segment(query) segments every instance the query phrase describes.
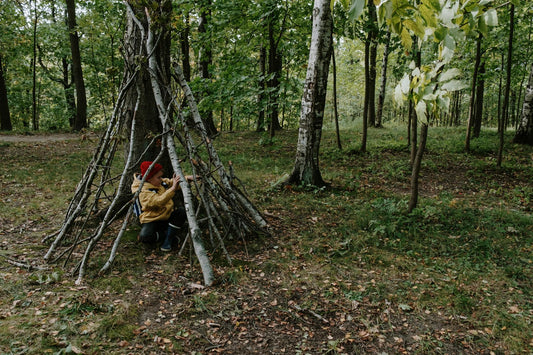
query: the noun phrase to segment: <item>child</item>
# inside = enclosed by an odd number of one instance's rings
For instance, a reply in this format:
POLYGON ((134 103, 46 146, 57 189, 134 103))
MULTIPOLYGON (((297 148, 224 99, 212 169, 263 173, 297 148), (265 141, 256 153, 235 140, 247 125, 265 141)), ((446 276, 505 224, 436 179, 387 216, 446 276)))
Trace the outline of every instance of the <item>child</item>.
MULTIPOLYGON (((146 177, 139 196, 139 201, 141 206, 142 212, 139 217, 141 225, 141 230, 139 236, 139 240, 144 243, 151 243, 162 242, 161 250, 166 252, 171 250, 171 245, 179 230, 185 223, 186 219, 186 214, 183 207, 174 208, 173 198, 179 187, 180 178, 175 173, 172 179, 163 178, 163 167, 156 163, 146 177)), ((141 175, 135 174, 131 189, 132 193, 136 193, 143 177, 152 163, 151 161, 145 161, 141 163, 141 175)))

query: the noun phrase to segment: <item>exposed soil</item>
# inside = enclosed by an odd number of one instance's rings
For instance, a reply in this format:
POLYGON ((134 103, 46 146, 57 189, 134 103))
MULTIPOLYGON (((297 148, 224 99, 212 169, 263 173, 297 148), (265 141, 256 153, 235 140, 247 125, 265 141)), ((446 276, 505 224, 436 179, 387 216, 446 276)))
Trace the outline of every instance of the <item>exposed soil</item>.
POLYGON ((83 139, 84 135, 77 134, 71 133, 56 133, 52 134, 42 134, 20 135, 4 135, 0 134, 0 142, 9 142, 16 143, 20 142, 27 143, 40 143, 49 142, 70 140, 79 138, 83 139))

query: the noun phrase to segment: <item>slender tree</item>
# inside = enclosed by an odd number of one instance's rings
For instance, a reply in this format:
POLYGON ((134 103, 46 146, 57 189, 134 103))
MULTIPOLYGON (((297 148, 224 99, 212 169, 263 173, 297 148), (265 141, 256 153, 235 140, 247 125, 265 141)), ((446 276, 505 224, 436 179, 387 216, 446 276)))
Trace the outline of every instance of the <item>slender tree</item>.
POLYGON ((37 1, 34 1, 33 14, 33 34, 32 38, 33 38, 32 68, 32 122, 34 131, 39 129, 38 107, 37 90, 37 26, 38 22, 37 1))
MULTIPOLYGON (((337 75, 335 55, 335 50, 336 49, 332 48, 332 58, 333 80, 333 99, 334 115, 334 119, 336 132, 336 136, 337 148, 342 151, 342 146, 341 141, 339 125, 339 119, 337 103, 337 75)), ((333 41, 332 44, 333 46, 333 41)))
POLYGON ((2 55, 0 52, 0 130, 10 131, 12 130, 12 126, 8 100, 7 89, 4 73, 4 67, 2 59, 2 55))
POLYGON ((259 58, 259 73, 260 71, 258 82, 258 93, 257 100, 259 109, 258 113, 258 117, 256 125, 256 132, 260 132, 264 131, 265 127, 265 106, 263 103, 265 99, 265 88, 266 66, 266 50, 265 46, 261 43, 260 47, 259 58))
POLYGON ((382 62, 381 74, 380 81, 380 89, 378 97, 377 111, 376 114, 376 122, 375 127, 382 127, 382 122, 383 110, 385 98, 387 82, 387 74, 388 60, 390 52, 390 47, 391 33, 388 29, 385 39, 385 45, 383 53, 382 62))
POLYGON ((503 156, 504 138, 504 134, 506 129, 506 125, 505 123, 508 116, 509 110, 509 98, 511 82, 512 56, 513 52, 514 30, 514 22, 515 6, 511 2, 510 8, 509 31, 509 36, 507 54, 506 80, 506 84, 504 94, 504 99, 502 111, 502 115, 500 117, 501 122, 499 133, 499 142, 497 160, 497 166, 501 167, 503 156))
POLYGON ((328 77, 329 65, 331 57, 332 44, 332 28, 333 24, 329 0, 314 0, 312 33, 307 71, 303 94, 296 156, 294 168, 287 181, 290 184, 299 184, 319 186, 326 185, 319 170, 319 151, 322 129, 328 77))
MULTIPOLYGON (((211 0, 202 0, 200 3, 200 19, 198 27, 198 31, 201 37, 202 45, 199 52, 199 68, 202 81, 202 92, 200 93, 200 97, 207 100, 211 92, 210 86, 211 74, 209 66, 212 64, 211 32, 208 28, 211 20, 211 0)), ((201 109, 201 115, 210 136, 212 137, 216 135, 217 131, 214 123, 211 105, 207 104, 201 109)))
POLYGON ((475 99, 475 105, 473 125, 473 137, 477 138, 480 136, 483 117, 483 110, 485 82, 485 62, 483 61, 480 66, 479 71, 479 77, 477 81, 477 85, 475 99))
POLYGON ((529 78, 527 86, 525 92, 524 97, 524 101, 522 110, 522 114, 517 131, 513 139, 513 143, 533 145, 533 63, 530 68, 529 78))
POLYGON ((472 128, 474 123, 475 117, 475 110, 476 98, 475 100, 476 92, 477 82, 479 74, 479 69, 481 61, 481 44, 483 36, 482 33, 479 33, 477 39, 476 44, 476 55, 475 60, 472 80, 471 87, 471 94, 469 108, 469 113, 468 118, 466 135, 465 142, 465 151, 470 153, 470 143, 472 135, 472 128))
POLYGON ((73 78, 76 89, 76 117, 73 129, 79 131, 88 126, 87 117, 87 102, 85 85, 83 75, 80 49, 79 44, 79 38, 77 30, 76 17, 76 11, 75 0, 66 0, 67 8, 67 18, 71 51, 72 59, 72 66, 73 78))

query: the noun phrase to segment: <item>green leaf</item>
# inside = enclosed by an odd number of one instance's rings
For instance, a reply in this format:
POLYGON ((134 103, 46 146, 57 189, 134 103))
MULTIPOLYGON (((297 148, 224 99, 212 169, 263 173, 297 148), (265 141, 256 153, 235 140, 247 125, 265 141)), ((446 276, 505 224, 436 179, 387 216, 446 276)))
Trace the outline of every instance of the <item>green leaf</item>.
POLYGON ((425 33, 424 27, 422 23, 420 23, 420 20, 415 21, 411 19, 405 19, 403 22, 405 27, 409 29, 415 33, 418 37, 423 38, 425 33))
POLYGON ((358 19, 361 15, 363 11, 366 4, 366 0, 354 0, 349 11, 349 16, 351 21, 354 21, 358 19))
POLYGON ((461 71, 457 68, 452 68, 443 72, 439 77, 439 82, 443 83, 444 82, 451 80, 461 74, 461 71))
POLYGON ((442 90, 451 91, 456 91, 461 90, 467 87, 467 85, 464 81, 460 80, 452 80, 445 83, 441 86, 442 90))
POLYGON ((417 115, 418 120, 422 122, 427 122, 427 105, 425 101, 421 100, 416 104, 415 110, 417 115))
POLYGON ((446 6, 442 9, 439 17, 445 27, 454 27, 453 21, 457 13, 458 5, 457 3, 452 6, 446 6))
POLYGON ((489 9, 488 11, 483 14, 483 16, 485 23, 489 26, 493 26, 491 27, 498 26, 498 17, 496 9, 489 9))
POLYGON ((426 23, 426 26, 434 28, 437 28, 437 16, 436 18, 437 13, 432 9, 422 4, 419 8, 420 14, 426 23))
POLYGON ((408 74, 404 74, 403 78, 400 80, 399 85, 400 89, 403 94, 407 94, 409 92, 410 88, 410 79, 408 74))
POLYGON ((410 34, 408 30, 404 27, 405 28, 402 28, 400 36, 402 45, 406 48, 411 49, 413 44, 413 42, 410 34))
POLYGON ((397 104, 401 104, 403 103, 406 96, 402 93, 402 91, 401 84, 399 84, 395 87, 394 94, 394 99, 397 104))

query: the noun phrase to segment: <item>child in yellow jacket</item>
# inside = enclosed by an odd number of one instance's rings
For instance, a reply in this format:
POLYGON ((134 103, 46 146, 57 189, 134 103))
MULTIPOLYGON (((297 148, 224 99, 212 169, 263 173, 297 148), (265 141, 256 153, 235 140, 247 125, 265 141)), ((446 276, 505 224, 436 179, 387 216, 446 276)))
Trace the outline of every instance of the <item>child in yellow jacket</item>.
MULTIPOLYGON (((139 240, 144 243, 151 243, 162 242, 161 251, 170 251, 173 239, 176 237, 179 230, 185 223, 186 219, 186 214, 183 207, 175 208, 173 200, 175 193, 179 188, 180 177, 174 174, 173 179, 163 178, 163 167, 156 162, 146 177, 145 181, 139 194, 139 200, 142 211, 139 217, 141 225, 141 230, 139 236, 139 240)), ((149 168, 153 163, 150 161, 145 161, 141 163, 141 174, 135 174, 131 189, 132 193, 136 193, 139 188, 142 178, 146 175, 149 168)))

